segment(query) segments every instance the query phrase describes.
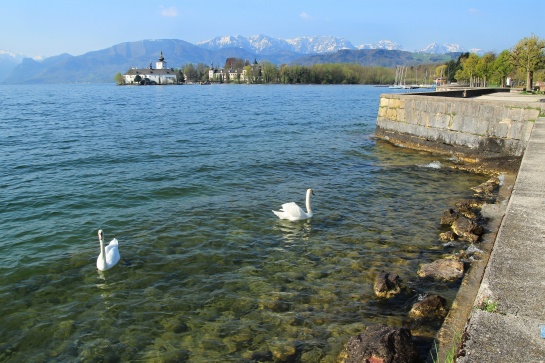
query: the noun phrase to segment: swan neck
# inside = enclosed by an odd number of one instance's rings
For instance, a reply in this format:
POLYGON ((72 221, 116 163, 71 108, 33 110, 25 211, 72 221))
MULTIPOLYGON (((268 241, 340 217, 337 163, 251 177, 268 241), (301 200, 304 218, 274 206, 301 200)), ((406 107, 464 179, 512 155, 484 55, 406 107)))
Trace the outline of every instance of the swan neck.
POLYGON ((311 193, 310 191, 307 191, 306 200, 306 204, 307 214, 312 214, 311 203, 310 201, 311 193))
POLYGON ((104 244, 103 239, 100 239, 100 255, 104 263, 104 266, 106 266, 106 257, 105 248, 104 244))

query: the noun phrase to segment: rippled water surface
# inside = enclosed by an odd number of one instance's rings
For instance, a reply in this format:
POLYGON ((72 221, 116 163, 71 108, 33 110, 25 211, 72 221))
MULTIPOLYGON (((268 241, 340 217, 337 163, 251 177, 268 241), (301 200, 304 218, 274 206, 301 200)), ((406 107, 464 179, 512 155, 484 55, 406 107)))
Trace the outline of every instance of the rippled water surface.
POLYGON ((440 212, 458 200, 472 195, 469 188, 482 182, 483 177, 449 169, 443 158, 394 147, 373 139, 379 95, 389 89, 363 86, 215 86, 116 87, 111 85, 0 86, 0 252, 0 362, 112 362, 185 361, 189 362, 260 361, 333 362, 347 340, 372 323, 404 324, 411 300, 419 293, 436 292, 452 302, 457 286, 421 282, 416 275, 419 263, 434 260, 445 251, 438 241, 440 212), (384 269, 399 273, 412 291, 403 298, 388 302, 375 299, 371 285, 377 272, 384 269), (271 211, 292 200, 304 206, 305 189, 312 186, 314 218, 301 222, 280 222, 271 211), (114 237, 119 241, 122 261, 111 270, 99 273, 96 268, 99 227, 104 230, 107 242, 114 237))

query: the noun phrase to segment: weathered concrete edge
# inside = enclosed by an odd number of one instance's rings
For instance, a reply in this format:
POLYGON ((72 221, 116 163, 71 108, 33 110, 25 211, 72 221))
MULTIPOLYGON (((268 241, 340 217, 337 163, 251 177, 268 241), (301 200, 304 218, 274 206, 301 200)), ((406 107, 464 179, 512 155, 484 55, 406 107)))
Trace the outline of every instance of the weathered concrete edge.
POLYGON ((540 325, 545 325, 545 309, 543 305, 544 294, 542 287, 545 283, 545 269, 542 252, 545 248, 545 214, 543 213, 545 200, 545 147, 545 117, 540 117, 536 122, 526 151, 502 222, 488 263, 473 306, 478 306, 489 299, 497 303, 497 311, 491 312, 473 309, 465 328, 464 355, 455 361, 460 362, 496 362, 500 361, 519 362, 545 362, 545 339, 540 334, 540 325))
POLYGON ((462 340, 462 336, 471 313, 474 307, 478 292, 495 243, 498 232, 506 212, 508 202, 510 198, 516 179, 516 174, 506 174, 503 183, 500 187, 495 206, 495 211, 487 216, 487 223, 486 230, 478 247, 484 252, 479 255, 480 260, 473 262, 465 274, 460 287, 453 302, 448 314, 436 336, 434 347, 430 353, 430 361, 439 362, 446 362, 448 355, 458 350, 462 340))
POLYGON ((458 98, 439 96, 432 93, 422 93, 420 94, 382 94, 380 100, 375 134, 377 138, 386 140, 398 146, 451 155, 464 161, 483 163, 482 170, 498 170, 512 172, 517 171, 534 123, 541 113, 545 112, 545 105, 530 99, 521 101, 515 94, 511 101, 508 96, 501 99, 491 99, 467 98, 458 98))

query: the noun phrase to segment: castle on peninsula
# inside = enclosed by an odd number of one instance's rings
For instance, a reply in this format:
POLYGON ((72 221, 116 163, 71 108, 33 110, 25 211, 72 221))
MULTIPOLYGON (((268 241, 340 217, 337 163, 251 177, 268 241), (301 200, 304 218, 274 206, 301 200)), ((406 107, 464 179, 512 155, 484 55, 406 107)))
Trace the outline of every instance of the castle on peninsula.
POLYGON ((173 68, 168 68, 162 52, 161 50, 160 56, 157 61, 154 69, 152 62, 148 68, 130 68, 123 76, 125 84, 129 85, 134 84, 149 85, 156 84, 160 85, 169 84, 175 84, 178 82, 176 72, 173 68))

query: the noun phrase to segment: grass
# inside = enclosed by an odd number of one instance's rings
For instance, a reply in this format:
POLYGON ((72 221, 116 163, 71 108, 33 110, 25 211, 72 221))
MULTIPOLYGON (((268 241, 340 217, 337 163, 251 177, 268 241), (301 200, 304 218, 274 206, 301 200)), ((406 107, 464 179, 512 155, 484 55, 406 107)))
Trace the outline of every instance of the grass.
POLYGON ((487 300, 478 307, 482 310, 486 312, 492 313, 496 313, 498 308, 498 303, 491 300, 487 300))
POLYGON ((440 362, 437 356, 438 350, 437 342, 434 343, 435 356, 431 358, 433 363, 454 363, 456 360, 460 345, 462 337, 461 333, 457 331, 453 331, 453 338, 450 346, 444 357, 443 361, 440 362))

